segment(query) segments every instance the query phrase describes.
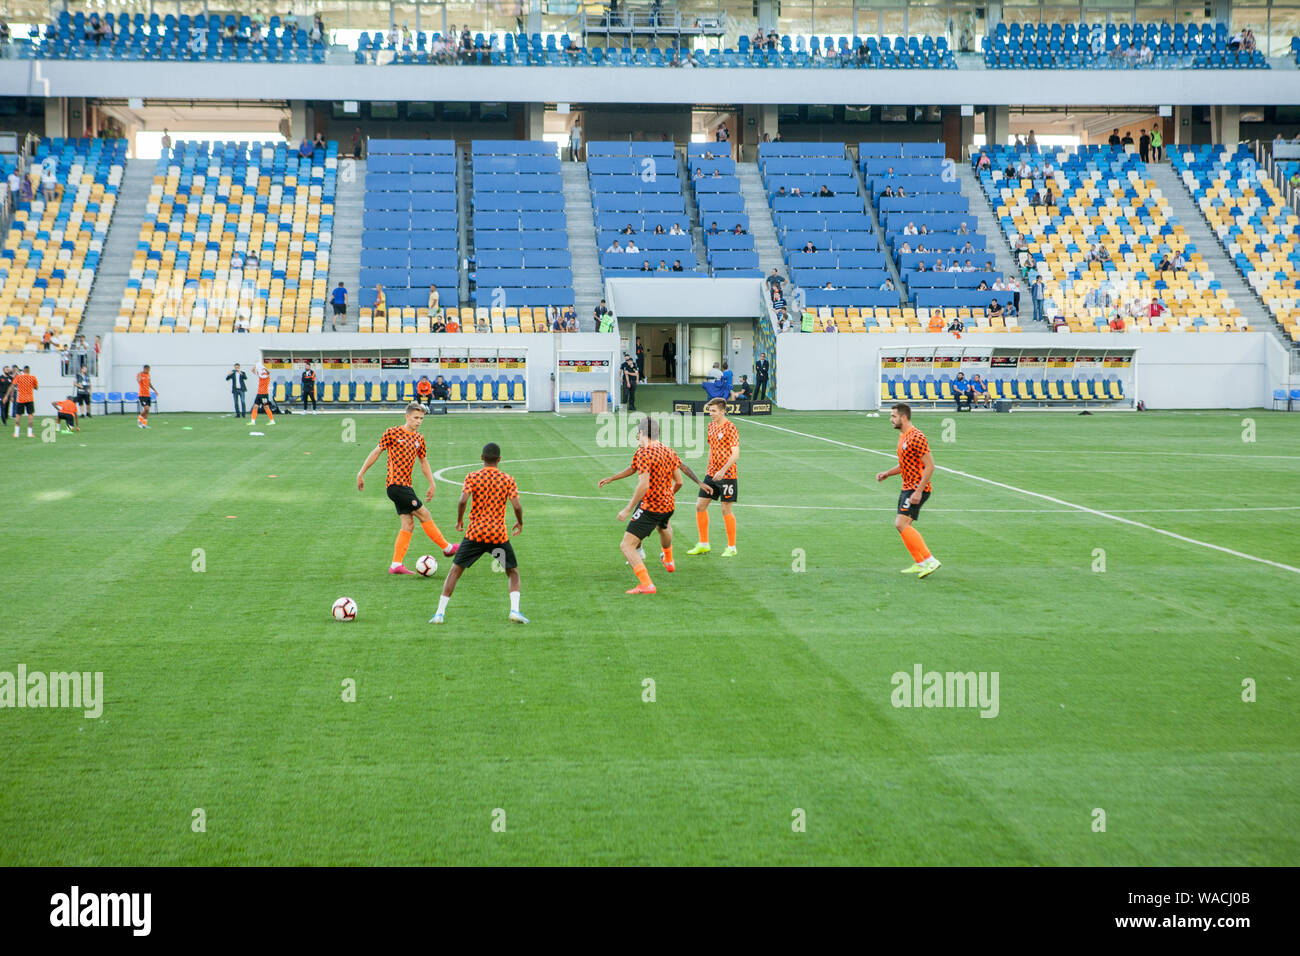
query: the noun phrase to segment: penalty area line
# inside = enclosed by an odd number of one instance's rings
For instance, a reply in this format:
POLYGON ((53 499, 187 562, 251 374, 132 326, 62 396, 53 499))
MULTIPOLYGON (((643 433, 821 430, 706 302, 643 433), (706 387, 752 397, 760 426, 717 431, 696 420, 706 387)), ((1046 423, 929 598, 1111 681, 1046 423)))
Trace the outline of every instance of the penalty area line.
MULTIPOLYGON (((1019 494, 1039 499, 1108 520, 1150 531, 1176 540, 1294 573, 1300 575, 1300 568, 1182 535, 1142 522, 1112 513, 1090 508, 1049 495, 1033 491, 955 469, 936 464, 936 470, 986 484, 1019 494)), ((868 453, 893 460, 896 456, 890 453, 780 426, 740 417, 735 419, 746 424, 773 429, 802 437, 868 453)))

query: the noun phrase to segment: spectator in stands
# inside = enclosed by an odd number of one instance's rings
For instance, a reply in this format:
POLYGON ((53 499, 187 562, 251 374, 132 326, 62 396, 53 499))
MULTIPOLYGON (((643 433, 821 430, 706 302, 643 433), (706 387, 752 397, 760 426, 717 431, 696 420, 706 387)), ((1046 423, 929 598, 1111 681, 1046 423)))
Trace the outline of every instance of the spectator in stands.
POLYGON ((981 150, 976 159, 975 168, 977 172, 979 172, 991 169, 991 160, 987 152, 981 150))
POLYGON ((355 127, 352 138, 353 158, 359 160, 362 156, 362 140, 360 127, 355 127))
POLYGON ((891 277, 886 277, 886 279, 882 282, 878 288, 882 291, 895 291, 895 287, 891 277))
POLYGON ((577 332, 578 328, 576 308, 571 304, 566 306, 563 312, 564 324, 564 331, 569 332, 577 332))
POLYGON ((834 193, 830 190, 826 184, 823 184, 816 195, 822 197, 833 197, 834 193))
POLYGON ((803 252, 808 253, 814 253, 818 251, 817 248, 811 240, 807 240, 802 250, 803 252))
POLYGON ((670 271, 676 272, 680 272, 684 271, 682 264, 680 259, 675 259, 670 271))
POLYGON ((900 186, 896 192, 896 196, 900 198, 907 198, 907 193, 904 187, 900 186))
POLYGON ((583 131, 580 118, 575 117, 569 131, 569 141, 571 160, 576 163, 581 161, 582 153, 583 131))
POLYGON ((678 236, 687 234, 686 233, 677 222, 673 222, 669 230, 668 234, 678 236))
POLYGON ((945 327, 941 309, 931 309, 927 325, 927 331, 935 333, 942 332, 945 327))
POLYGON ((1044 206, 1050 208, 1055 208, 1056 202, 1053 191, 1049 186, 1045 191, 1044 206))
POLYGON ((374 316, 386 316, 386 297, 383 288, 381 284, 376 284, 376 299, 372 311, 374 316))
POLYGON ((549 326, 552 332, 563 332, 565 327, 563 315, 557 306, 549 306, 548 310, 549 326))
POLYGON ((429 295, 427 301, 427 309, 431 318, 435 318, 441 316, 442 312, 442 308, 440 304, 440 296, 436 286, 430 286, 429 295))
POLYGON ((802 195, 801 188, 798 186, 793 186, 790 192, 790 195, 796 197, 801 197, 802 195))
POLYGON ((1187 266, 1187 262, 1182 250, 1178 250, 1174 255, 1172 266, 1175 272, 1185 270, 1187 266))
MULTIPOLYGON (((928 271, 925 263, 923 260, 916 263, 915 271, 920 272, 924 272, 928 271)), ((922 250, 918 250, 918 252, 922 250)))
POLYGON ((827 280, 827 281, 821 288, 826 291, 836 291, 837 287, 831 280, 827 280))
POLYGON ((431 318, 430 331, 436 333, 445 333, 447 330, 447 324, 441 316, 431 318))
POLYGON ((633 254, 638 253, 641 251, 633 239, 629 239, 623 251, 628 254, 633 254))
POLYGON ((593 319, 597 325, 599 331, 607 331, 606 324, 611 314, 611 310, 607 307, 606 300, 602 298, 597 306, 593 311, 593 319))
POLYGON ((971 259, 967 258, 961 269, 962 272, 967 273, 971 273, 977 271, 971 259))
POLYGON ((313 155, 313 148, 311 142, 304 136, 298 147, 298 152, 301 158, 311 158, 313 155))
MULTIPOLYGON (((939 273, 950 271, 941 258, 936 258, 931 268, 931 271, 939 273)), ((951 270, 955 272, 960 270, 951 270)))
POLYGON ((449 314, 446 322, 445 331, 450 334, 460 333, 461 329, 457 316, 454 314, 449 314))
POLYGON ((909 242, 904 241, 901 245, 899 249, 899 254, 909 254, 913 251, 909 242))
POLYGON ((657 272, 669 271, 669 267, 666 263, 666 260, 661 258, 661 259, 656 269, 657 272))
POLYGON ((491 331, 490 315, 478 314, 477 316, 475 330, 480 333, 487 333, 491 331))
POLYGON ((627 223, 618 233, 625 235, 630 235, 634 234, 635 230, 631 223, 627 223))
POLYGON ((661 223, 656 225, 654 231, 655 235, 665 235, 665 230, 661 223))
POLYGON ((914 222, 915 221, 909 221, 902 231, 903 235, 918 235, 918 230, 914 222))
POLYGON ((641 272, 646 273, 654 271, 650 264, 648 259, 645 259, 640 269, 641 272))
POLYGON ((1016 170, 1017 177, 1020 179, 1028 179, 1032 178, 1032 168, 1026 159, 1022 158, 1020 163, 1016 170))
POLYGON ((1300 167, 1294 168, 1289 179, 1288 184, 1294 189, 1300 189, 1300 167))
POLYGON ((1112 315, 1108 323, 1108 327, 1113 331, 1124 331, 1126 326, 1125 321, 1121 314, 1117 310, 1112 315))
POLYGON ((1111 253, 1107 247, 1099 242, 1097 245, 1098 255, 1098 261, 1103 263, 1111 261, 1112 259, 1111 253))
POLYGON ((961 333, 965 331, 965 325, 960 315, 954 315, 949 323, 947 327, 947 331, 956 334, 959 338, 961 333))
POLYGON ((981 280, 977 287, 977 291, 989 291, 989 286, 987 281, 981 280))
POLYGON ((1041 322, 1044 318, 1044 295, 1045 293, 1042 275, 1037 275, 1031 287, 1031 300, 1033 311, 1033 319, 1041 322))
POLYGON ((41 167, 43 169, 42 182, 42 193, 44 198, 47 203, 54 203, 58 196, 59 190, 58 180, 49 166, 41 167))
POLYGON ((881 198, 893 198, 895 195, 891 185, 886 185, 883 190, 881 194, 881 198))
POLYGON ((1154 162, 1161 162, 1163 154, 1163 137, 1158 127, 1153 127, 1150 132, 1150 138, 1151 154, 1154 162))
POLYGON ((1245 34, 1243 30, 1238 32, 1229 38, 1227 46, 1230 51, 1235 52, 1242 48, 1245 34))
POLYGON ((318 149, 323 150, 327 149, 327 144, 322 133, 317 130, 313 143, 313 150, 318 149))
POLYGON ((15 166, 10 173, 7 179, 8 191, 14 202, 18 201, 21 191, 21 178, 15 166))
POLYGON ((1121 141, 1121 145, 1126 148, 1134 145, 1134 140, 1129 131, 1125 131, 1124 135, 1121 141))
POLYGON ((958 235, 965 235, 969 233, 969 230, 966 222, 962 221, 959 225, 956 231, 958 235))
POLYGON ((990 317, 1003 317, 1003 308, 997 299, 995 298, 991 300, 987 311, 990 317))
POLYGON ((1119 132, 1119 128, 1114 128, 1108 140, 1108 144, 1113 148, 1117 148, 1121 146, 1122 141, 1119 132))
POLYGON ((472 57, 473 51, 473 39, 470 31, 467 25, 463 25, 460 40, 460 56, 462 60, 467 61, 472 57))
POLYGON ((771 272, 767 277, 765 281, 770 295, 774 292, 780 292, 783 288, 783 280, 777 269, 774 266, 771 272))
POLYGON ((618 239, 615 239, 605 250, 606 253, 623 253, 624 251, 618 239))
POLYGON ((788 314, 785 310, 781 310, 778 315, 778 333, 790 332, 794 330, 793 324, 789 318, 788 314))
POLYGON ((1160 317, 1165 313, 1166 309, 1163 302, 1158 298, 1153 298, 1148 306, 1147 313, 1148 317, 1160 317))
POLYGON ((682 64, 684 68, 696 68, 699 66, 699 62, 696 56, 694 49, 689 49, 686 57, 682 64))
POLYGON ((838 329, 835 323, 830 318, 826 318, 824 321, 823 331, 827 333, 838 333, 838 329))
POLYGON ((347 292, 344 283, 341 279, 332 293, 331 300, 333 308, 332 329, 337 329, 337 324, 340 320, 340 317, 346 316, 347 302, 347 292))
POLYGON ((742 224, 738 223, 733 227, 732 234, 737 236, 746 235, 747 233, 742 224))
POLYGON ((719 235, 720 233, 717 222, 712 220, 710 227, 707 231, 707 234, 712 235, 719 235))
POLYGON ((1011 159, 1008 159, 1007 165, 1003 171, 1003 175, 1005 179, 1010 180, 1017 178, 1017 171, 1016 167, 1011 159))

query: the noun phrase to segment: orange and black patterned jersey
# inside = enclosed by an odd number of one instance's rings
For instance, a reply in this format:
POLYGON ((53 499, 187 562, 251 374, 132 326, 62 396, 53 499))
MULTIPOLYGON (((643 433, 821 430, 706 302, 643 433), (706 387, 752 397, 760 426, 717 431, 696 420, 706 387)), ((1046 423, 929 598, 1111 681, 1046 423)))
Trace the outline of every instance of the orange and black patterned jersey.
POLYGON ((269 395, 270 375, 269 370, 262 368, 259 373, 256 369, 254 373, 257 378, 257 394, 262 395, 269 395))
POLYGON ((505 518, 507 502, 518 495, 516 483, 512 477, 496 468, 489 466, 468 474, 463 485, 463 492, 471 496, 471 507, 466 538, 483 543, 504 543, 509 540, 505 518))
POLYGON ((61 413, 66 415, 75 416, 77 412, 77 406, 73 401, 62 400, 55 403, 56 406, 61 413))
POLYGON ((632 459, 632 467, 639 472, 649 474, 649 486, 640 504, 641 509, 658 513, 669 513, 675 509, 673 490, 675 472, 681 467, 681 461, 671 448, 656 441, 644 447, 639 448, 632 459))
POLYGON ((16 392, 17 401, 25 403, 34 401, 33 391, 39 387, 37 379, 32 375, 25 373, 20 373, 13 378, 13 386, 16 392))
POLYGON ((737 465, 733 464, 724 474, 718 471, 730 456, 732 452, 739 444, 739 437, 737 428, 731 421, 725 420, 721 422, 710 422, 707 431, 707 439, 710 451, 708 465, 708 474, 715 478, 737 479, 737 465))
POLYGON ((142 372, 137 374, 138 391, 140 396, 145 397, 150 397, 151 393, 151 378, 150 373, 142 372))
MULTIPOLYGON (((924 465, 923 458, 930 450, 926 437, 919 429, 912 427, 903 432, 900 436, 897 449, 898 460, 902 478, 903 489, 916 490, 922 476, 924 465)), ((933 488, 928 481, 922 491, 928 492, 933 488)))
POLYGON ((426 445, 423 436, 400 426, 385 430, 378 445, 387 452, 387 485, 411 486, 413 467, 417 458, 423 460, 426 456, 426 445))

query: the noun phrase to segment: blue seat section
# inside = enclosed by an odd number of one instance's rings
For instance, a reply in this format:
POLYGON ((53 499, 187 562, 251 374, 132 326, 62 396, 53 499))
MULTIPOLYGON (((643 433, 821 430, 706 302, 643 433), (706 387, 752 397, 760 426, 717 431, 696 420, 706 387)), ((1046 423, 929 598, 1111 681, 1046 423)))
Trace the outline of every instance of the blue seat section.
POLYGON ((734 160, 713 153, 714 143, 691 143, 687 152, 687 172, 702 223, 707 230, 715 221, 719 224, 716 232, 706 231, 704 235, 705 258, 710 274, 716 277, 762 277, 758 255, 755 249, 734 160), (741 232, 734 231, 738 224, 741 232))
POLYGON ((696 68, 923 69, 956 69, 956 64, 945 37, 921 36, 785 36, 770 44, 754 44, 746 34, 738 37, 735 47, 707 50, 681 46, 577 46, 569 53, 570 34, 480 33, 471 36, 472 49, 444 50, 442 33, 417 31, 405 38, 395 31, 388 33, 361 34, 354 52, 355 62, 388 65, 450 64, 519 66, 678 67, 689 61, 696 68))
POLYGON ((542 141, 474 140, 471 147, 471 167, 473 178, 471 225, 475 250, 470 272, 471 298, 477 307, 502 308, 574 305, 573 280, 559 158, 555 144, 542 141))
POLYGON ((310 36, 311 20, 304 16, 302 20, 273 16, 265 25, 253 23, 249 15, 198 15, 105 13, 101 20, 111 32, 96 37, 99 15, 63 11, 42 31, 34 30, 33 42, 19 46, 23 58, 120 60, 167 62, 171 61, 325 63, 325 38, 310 36))
POLYGON ((779 143, 760 143, 758 165, 791 283, 802 292, 807 307, 899 307, 899 291, 884 287, 890 276, 877 234, 843 143, 779 143))
MULTIPOLYGON (((587 168, 603 276, 649 274, 665 277, 699 276, 707 273, 700 270, 690 233, 690 224, 672 142, 594 141, 587 144, 587 168)), ((739 198, 738 180, 735 194, 739 198)))
POLYGON ((1048 23, 1035 24, 999 23, 981 43, 987 68, 994 69, 1156 69, 1164 68, 1199 69, 1266 69, 1270 66, 1261 50, 1246 51, 1233 41, 1227 24, 1154 23, 1101 25, 1048 23))
POLYGON ((377 285, 383 286, 389 307, 426 308, 431 287, 437 287, 441 303, 459 303, 458 207, 455 144, 450 140, 406 140, 372 139, 368 142, 358 300, 363 307, 374 306, 377 285))
POLYGON ((860 143, 859 166, 878 209, 886 241, 910 302, 919 309, 944 308, 986 309, 995 297, 1003 305, 1011 299, 1011 290, 1002 288, 1005 276, 994 270, 995 256, 988 251, 987 238, 977 232, 977 220, 960 188, 952 166, 944 156, 944 144, 860 143), (901 186, 906 195, 885 195, 887 188, 896 193, 901 186))

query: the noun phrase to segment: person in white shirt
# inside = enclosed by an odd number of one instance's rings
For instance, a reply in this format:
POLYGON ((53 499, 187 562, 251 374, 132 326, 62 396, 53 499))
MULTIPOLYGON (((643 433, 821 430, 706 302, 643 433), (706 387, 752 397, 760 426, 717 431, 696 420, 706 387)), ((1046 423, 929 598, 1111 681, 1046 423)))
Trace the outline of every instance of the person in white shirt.
POLYGON ((917 227, 915 226, 914 222, 911 221, 904 227, 903 232, 904 235, 917 235, 918 233, 917 227))
POLYGON ((905 242, 900 246, 900 254, 909 254, 913 251, 909 243, 905 242))
POLYGON ((605 251, 608 253, 622 253, 625 251, 620 245, 619 240, 615 239, 609 247, 605 251))
POLYGON ((9 174, 7 181, 9 192, 16 203, 21 192, 21 178, 16 168, 9 174))
POLYGON ((1032 170, 1026 160, 1022 160, 1017 169, 1017 177, 1023 179, 1032 178, 1032 170))
POLYGON ((670 235, 684 235, 685 233, 678 224, 674 222, 670 229, 670 235))
POLYGON ((395 24, 391 24, 386 35, 386 45, 390 47, 396 47, 399 41, 400 35, 397 27, 395 24))
POLYGON ((636 253, 640 252, 634 241, 630 239, 627 245, 624 250, 627 253, 636 253))

